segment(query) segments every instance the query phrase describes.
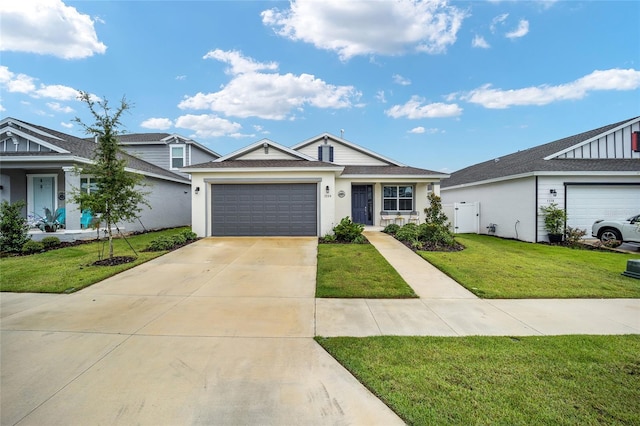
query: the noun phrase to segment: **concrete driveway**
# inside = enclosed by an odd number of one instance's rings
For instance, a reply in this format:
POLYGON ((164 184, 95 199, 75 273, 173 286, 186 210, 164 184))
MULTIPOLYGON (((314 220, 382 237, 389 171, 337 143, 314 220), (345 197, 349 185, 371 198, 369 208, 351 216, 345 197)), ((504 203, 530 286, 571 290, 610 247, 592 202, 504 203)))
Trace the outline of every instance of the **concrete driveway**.
POLYGON ((209 238, 192 244, 71 295, 1 294, 1 425, 151 424, 155 425, 200 424, 236 425, 245 424, 275 425, 402 424, 401 420, 348 373, 311 338, 315 335, 315 306, 314 302, 317 238, 209 238))

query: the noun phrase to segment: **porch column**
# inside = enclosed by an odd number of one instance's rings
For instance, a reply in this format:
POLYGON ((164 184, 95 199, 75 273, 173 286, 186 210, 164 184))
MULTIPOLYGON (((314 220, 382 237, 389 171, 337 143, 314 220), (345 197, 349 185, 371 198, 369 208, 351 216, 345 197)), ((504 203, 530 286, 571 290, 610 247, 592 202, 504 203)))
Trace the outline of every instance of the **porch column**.
POLYGON ((74 167, 63 167, 63 171, 65 172, 65 196, 66 222, 65 226, 67 230, 81 230, 81 213, 79 204, 74 203, 71 196, 73 188, 80 189, 80 175, 76 173, 74 167))

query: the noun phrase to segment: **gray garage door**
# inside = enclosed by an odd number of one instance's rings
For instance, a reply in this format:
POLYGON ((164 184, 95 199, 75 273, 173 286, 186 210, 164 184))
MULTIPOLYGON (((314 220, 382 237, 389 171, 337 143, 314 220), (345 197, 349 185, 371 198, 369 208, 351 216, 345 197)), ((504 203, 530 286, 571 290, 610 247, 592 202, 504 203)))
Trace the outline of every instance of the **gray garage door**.
POLYGON ((292 183, 290 184, 213 184, 212 189, 212 235, 217 236, 317 236, 317 185, 313 183, 292 183))

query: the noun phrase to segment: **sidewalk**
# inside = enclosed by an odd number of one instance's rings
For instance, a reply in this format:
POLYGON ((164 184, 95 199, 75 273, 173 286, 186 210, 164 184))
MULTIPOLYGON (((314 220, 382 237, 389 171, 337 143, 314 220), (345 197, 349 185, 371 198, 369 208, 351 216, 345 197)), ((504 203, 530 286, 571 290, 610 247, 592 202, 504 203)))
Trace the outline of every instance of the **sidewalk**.
POLYGON ((453 336, 480 335, 519 335, 606 334, 640 334, 640 299, 508 299, 480 299, 411 251, 392 237, 379 231, 365 231, 365 236, 419 295, 421 299, 316 299, 316 335, 329 337, 334 336, 415 335, 453 336))

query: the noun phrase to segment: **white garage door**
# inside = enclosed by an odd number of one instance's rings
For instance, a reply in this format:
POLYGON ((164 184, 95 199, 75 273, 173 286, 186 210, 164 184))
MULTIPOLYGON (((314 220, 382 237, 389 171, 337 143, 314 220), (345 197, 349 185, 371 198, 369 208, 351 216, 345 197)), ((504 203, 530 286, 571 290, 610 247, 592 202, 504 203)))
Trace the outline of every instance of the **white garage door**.
POLYGON ((607 219, 626 218, 640 213, 640 184, 636 185, 567 185, 567 222, 568 226, 586 229, 589 236, 592 224, 599 219, 607 219))

